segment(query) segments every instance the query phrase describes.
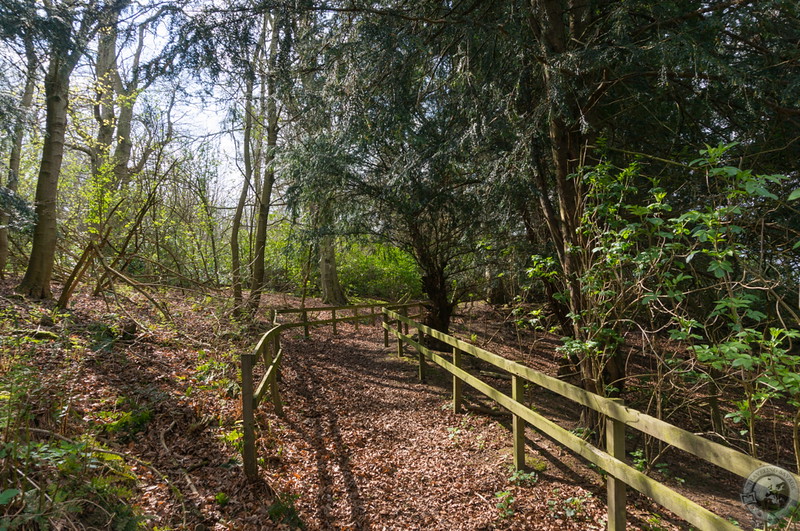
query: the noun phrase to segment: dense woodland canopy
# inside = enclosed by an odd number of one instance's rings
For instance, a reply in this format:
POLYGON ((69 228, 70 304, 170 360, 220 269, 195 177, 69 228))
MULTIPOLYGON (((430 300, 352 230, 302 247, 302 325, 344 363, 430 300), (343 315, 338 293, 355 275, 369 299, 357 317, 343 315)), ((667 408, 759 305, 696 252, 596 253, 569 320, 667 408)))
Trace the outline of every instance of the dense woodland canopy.
MULTIPOLYGON (((50 298, 57 282, 60 307, 68 307, 74 290, 83 284, 100 293, 126 283, 159 305, 159 290, 170 287, 224 293, 237 320, 253 319, 265 290, 322 295, 327 302, 343 304, 349 299, 423 297, 429 301, 428 324, 446 331, 458 302, 482 298, 511 307, 523 325, 551 329, 563 337, 564 369, 579 373, 582 386, 602 395, 618 395, 626 384, 625 341, 638 337, 646 354, 670 367, 683 363, 691 369, 683 384, 707 388, 710 397, 728 385, 743 389, 737 420, 746 425, 770 399, 786 404, 795 426, 800 424, 799 318, 800 248, 800 4, 793 0, 625 1, 562 0, 346 1, 164 1, 0 0, 0 211, 0 274, 20 276, 19 291, 33 298, 50 298)), ((714 400, 708 405, 718 427, 723 421, 714 400)), ((751 452, 757 453, 757 440, 750 424, 751 452)))

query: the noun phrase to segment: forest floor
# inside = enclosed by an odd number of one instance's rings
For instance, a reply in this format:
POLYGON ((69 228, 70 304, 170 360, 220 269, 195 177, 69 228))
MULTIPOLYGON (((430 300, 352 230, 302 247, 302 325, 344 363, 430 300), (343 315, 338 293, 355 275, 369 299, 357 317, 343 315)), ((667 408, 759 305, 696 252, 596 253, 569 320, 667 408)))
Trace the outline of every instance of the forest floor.
MULTIPOLYGON (((278 418, 267 403, 257 410, 260 481, 246 482, 241 465, 241 401, 238 370, 239 354, 250 351, 269 323, 237 328, 223 308, 222 301, 191 293, 163 295, 171 319, 156 314, 146 300, 120 289, 115 300, 76 294, 68 312, 58 312, 51 304, 26 300, 13 293, 14 280, 0 284, 0 377, 0 419, 4 419, 0 503, 6 525, 34 527, 44 524, 56 529, 131 529, 142 525, 154 529, 271 529, 358 530, 605 529, 605 484, 600 472, 529 427, 527 437, 530 474, 512 474, 510 417, 468 391, 465 398, 472 409, 455 415, 450 408, 450 378, 431 368, 427 383, 419 383, 415 358, 397 358, 393 347, 385 348, 380 327, 340 324, 336 336, 329 327, 313 329, 307 340, 299 328, 283 333, 284 361, 281 386, 286 416, 278 418)), ((553 375, 557 371, 556 338, 519 331, 500 313, 483 304, 463 310, 453 330, 483 347, 553 375)), ((749 529, 753 525, 738 498, 743 480, 667 453, 653 476, 749 529)), ((689 529, 643 496, 630 492, 628 507, 629 529, 689 529)), ((538 411, 568 428, 575 426, 578 412, 555 397, 529 389, 528 398, 538 411)), ((298 298, 282 295, 266 295, 263 307, 298 307, 298 298)), ((634 461, 642 440, 628 440, 634 461)), ((508 383, 489 375, 490 382, 500 388, 508 383)))

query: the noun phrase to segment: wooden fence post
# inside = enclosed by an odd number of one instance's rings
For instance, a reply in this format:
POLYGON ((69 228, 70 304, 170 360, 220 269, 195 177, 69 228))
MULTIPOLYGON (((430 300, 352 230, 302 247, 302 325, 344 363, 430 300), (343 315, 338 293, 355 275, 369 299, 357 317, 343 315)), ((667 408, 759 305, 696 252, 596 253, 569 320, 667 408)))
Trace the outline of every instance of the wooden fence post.
MULTIPOLYGON (((462 405, 462 390, 463 388, 461 379, 453 374, 452 382, 453 392, 453 413, 459 413, 462 405)), ((457 368, 461 368, 461 351, 455 347, 453 349, 453 365, 457 368)))
MULTIPOLYGON (((425 383, 426 381, 426 369, 425 356, 422 350, 419 350, 418 355, 418 375, 420 382, 425 383)), ((419 344, 424 346, 424 335, 420 329, 418 335, 419 344)))
POLYGON ((389 347, 389 339, 388 322, 387 309, 383 308, 381 313, 382 317, 382 322, 384 341, 384 347, 389 347))
POLYGON ((301 314, 301 318, 304 325, 304 336, 306 339, 309 338, 309 331, 308 318, 307 313, 305 309, 303 309, 301 314))
MULTIPOLYGON (((275 335, 273 347, 274 356, 277 356, 281 348, 280 339, 280 334, 276 333, 275 335)), ((276 379, 279 383, 282 378, 280 368, 276 366, 276 379)))
MULTIPOLYGON (((513 453, 513 465, 515 470, 525 470, 525 420, 514 413, 512 421, 513 453)), ((512 399, 517 402, 524 403, 524 392, 523 379, 515 375, 512 375, 512 399)))
POLYGON ((397 338, 398 342, 397 347, 397 355, 400 359, 403 355, 403 339, 399 336, 403 334, 402 333, 403 328, 402 327, 402 323, 398 318, 397 323, 397 331, 400 335, 399 334, 397 338))
POLYGON ((242 354, 241 359, 242 383, 242 406, 243 428, 243 459, 244 469, 246 476, 249 480, 255 480, 258 475, 258 471, 255 448, 255 430, 253 384, 253 365, 255 356, 248 354, 242 354))
POLYGON ((337 335, 337 329, 336 314, 336 310, 335 308, 331 310, 332 318, 333 322, 332 323, 333 335, 337 335))
POLYGON ((283 405, 279 394, 278 385, 278 368, 277 364, 270 378, 269 386, 270 384, 271 397, 275 412, 279 416, 283 417, 283 405))
MULTIPOLYGON (((398 326, 397 329, 401 332, 408 336, 408 324, 402 321, 398 320, 397 322, 398 326)), ((398 313, 404 317, 408 317, 408 310, 405 306, 401 306, 401 307, 397 309, 397 314, 398 313)))
MULTIPOLYGON (((608 531, 624 531, 626 527, 626 486, 623 481, 608 474, 607 479, 608 525, 608 531)), ((606 417, 606 452, 621 461, 625 461, 625 424, 610 417, 606 417)))
POLYGON ((370 307, 371 321, 370 320, 371 326, 375 326, 376 322, 376 316, 375 307, 374 305, 370 307))
POLYGON ((358 311, 358 307, 354 305, 353 309, 353 313, 355 326, 355 330, 358 331, 359 327, 358 311))

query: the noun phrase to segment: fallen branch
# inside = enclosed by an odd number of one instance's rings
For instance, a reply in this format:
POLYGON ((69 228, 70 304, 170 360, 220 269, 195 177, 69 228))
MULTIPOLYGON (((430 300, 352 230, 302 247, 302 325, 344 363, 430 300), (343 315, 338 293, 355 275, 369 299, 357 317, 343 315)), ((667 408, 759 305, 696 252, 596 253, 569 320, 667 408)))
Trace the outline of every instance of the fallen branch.
POLYGON ((104 269, 113 276, 121 280, 132 287, 150 301, 153 306, 162 313, 162 314, 170 323, 174 325, 174 320, 165 305, 160 304, 156 299, 152 297, 140 283, 126 276, 122 273, 110 267, 99 253, 95 254, 104 269))

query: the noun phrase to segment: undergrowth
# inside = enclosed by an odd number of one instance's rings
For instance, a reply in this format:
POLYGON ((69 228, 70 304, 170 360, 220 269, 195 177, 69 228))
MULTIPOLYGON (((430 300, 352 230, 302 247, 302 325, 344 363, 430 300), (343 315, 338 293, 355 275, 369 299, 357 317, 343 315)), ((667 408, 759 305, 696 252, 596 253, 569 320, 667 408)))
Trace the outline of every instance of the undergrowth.
MULTIPOLYGON (((34 366, 32 359, 34 353, 53 348, 49 343, 56 342, 64 350, 75 346, 68 335, 55 333, 40 340, 33 334, 15 328, 26 323, 17 315, 6 311, 0 320, 0 413, 0 529, 37 529, 82 528, 124 530, 140 528, 145 516, 131 503, 135 495, 136 477, 119 455, 104 452, 101 444, 90 434, 69 437, 65 436, 71 401, 63 381, 70 378, 69 371, 62 367, 52 372, 63 375, 58 385, 51 385, 44 381, 41 369, 34 366)), ((141 422, 144 418, 119 416, 111 429, 128 430, 130 422, 141 422)))

